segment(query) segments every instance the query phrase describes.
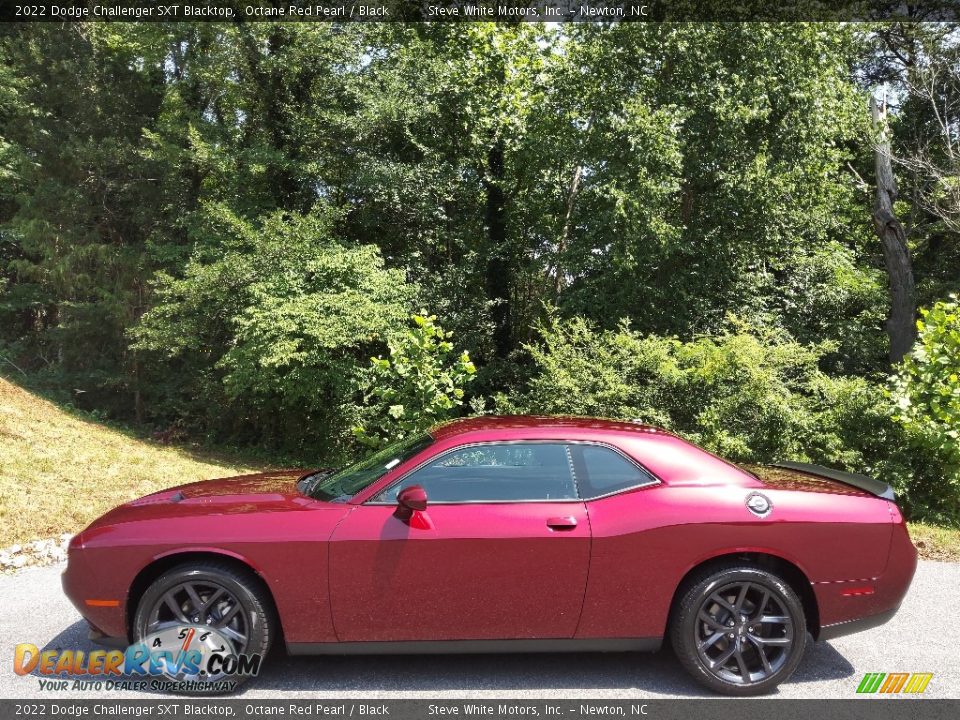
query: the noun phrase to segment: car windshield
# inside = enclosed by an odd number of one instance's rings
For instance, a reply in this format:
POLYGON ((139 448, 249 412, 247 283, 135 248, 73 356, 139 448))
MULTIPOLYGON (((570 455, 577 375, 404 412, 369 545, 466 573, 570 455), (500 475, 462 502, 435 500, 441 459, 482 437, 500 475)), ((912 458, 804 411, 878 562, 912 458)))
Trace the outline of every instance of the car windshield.
POLYGON ((319 473, 307 480, 312 481, 305 493, 318 500, 344 502, 361 490, 382 477, 390 470, 416 455, 434 442, 430 435, 418 435, 398 442, 383 449, 352 465, 331 474, 319 473))

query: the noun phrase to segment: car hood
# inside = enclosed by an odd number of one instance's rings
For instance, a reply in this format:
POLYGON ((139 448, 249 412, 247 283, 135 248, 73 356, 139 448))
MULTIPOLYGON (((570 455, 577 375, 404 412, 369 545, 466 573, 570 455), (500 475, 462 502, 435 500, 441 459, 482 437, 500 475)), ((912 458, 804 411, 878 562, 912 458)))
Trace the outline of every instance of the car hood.
POLYGON ((92 529, 112 524, 177 516, 295 510, 322 504, 299 493, 296 486, 298 480, 311 470, 281 470, 275 471, 195 482, 173 487, 143 496, 115 508, 94 521, 87 529, 92 529))
POLYGON ((181 485, 141 499, 146 500, 158 495, 171 494, 174 500, 179 502, 204 501, 212 501, 223 498, 260 500, 269 499, 281 500, 299 496, 296 487, 297 481, 310 471, 298 469, 291 469, 201 481, 181 485))

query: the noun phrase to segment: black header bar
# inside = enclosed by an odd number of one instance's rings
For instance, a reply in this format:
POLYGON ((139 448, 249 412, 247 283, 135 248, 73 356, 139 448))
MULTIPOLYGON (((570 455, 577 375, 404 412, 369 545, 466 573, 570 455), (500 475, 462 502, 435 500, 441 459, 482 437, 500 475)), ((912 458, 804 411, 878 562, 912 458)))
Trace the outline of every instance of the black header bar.
POLYGON ((659 22, 667 21, 768 22, 826 21, 831 22, 904 21, 915 22, 948 22, 960 19, 960 0, 780 0, 593 0, 162 0, 3 0, 0 4, 0 22, 255 22, 659 22))

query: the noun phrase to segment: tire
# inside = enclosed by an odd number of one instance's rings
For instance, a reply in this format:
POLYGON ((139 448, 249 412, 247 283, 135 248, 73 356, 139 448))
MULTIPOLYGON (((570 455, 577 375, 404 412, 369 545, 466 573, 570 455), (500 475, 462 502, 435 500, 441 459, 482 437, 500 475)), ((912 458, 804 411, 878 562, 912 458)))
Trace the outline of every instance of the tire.
MULTIPOLYGON (((139 601, 132 626, 134 641, 141 642, 149 635, 165 628, 194 622, 194 602, 187 588, 192 588, 195 596, 208 605, 200 605, 201 614, 207 615, 199 624, 212 626, 232 644, 230 650, 236 653, 260 654, 262 661, 266 659, 278 624, 269 595, 259 578, 228 563, 215 561, 198 561, 177 566, 165 572, 148 587, 139 601), (180 617, 175 616, 174 605, 180 608, 180 617), (174 599, 170 603, 167 595, 174 599)), ((201 688, 179 691, 188 694, 208 695, 225 691, 217 688, 201 688)), ((229 679, 236 682, 238 687, 250 677, 242 675, 230 675, 229 679)))
POLYGON ((682 589, 671 623, 670 631, 673 648, 683 666, 699 683, 716 692, 732 696, 748 696, 768 693, 792 675, 802 658, 806 643, 806 621, 802 604, 796 592, 784 579, 771 572, 749 565, 738 564, 711 568, 692 578, 682 589))

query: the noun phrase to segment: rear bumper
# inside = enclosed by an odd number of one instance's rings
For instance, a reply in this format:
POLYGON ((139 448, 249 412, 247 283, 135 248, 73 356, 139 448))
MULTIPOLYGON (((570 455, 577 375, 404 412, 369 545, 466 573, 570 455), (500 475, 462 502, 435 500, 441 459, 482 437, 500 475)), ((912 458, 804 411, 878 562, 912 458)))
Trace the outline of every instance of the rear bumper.
POLYGON ((816 639, 829 639, 873 628, 885 623, 897 613, 912 582, 917 566, 917 552, 910 539, 898 510, 890 503, 893 520, 887 565, 882 574, 874 578, 816 583, 813 587, 818 605, 821 626, 816 639))
POLYGON ((886 623, 895 615, 899 608, 897 607, 880 613, 857 619, 837 623, 821 627, 817 640, 822 641, 856 633, 877 627, 886 623))

